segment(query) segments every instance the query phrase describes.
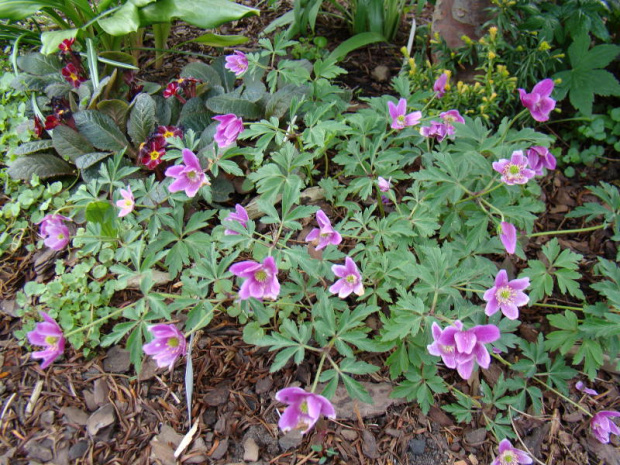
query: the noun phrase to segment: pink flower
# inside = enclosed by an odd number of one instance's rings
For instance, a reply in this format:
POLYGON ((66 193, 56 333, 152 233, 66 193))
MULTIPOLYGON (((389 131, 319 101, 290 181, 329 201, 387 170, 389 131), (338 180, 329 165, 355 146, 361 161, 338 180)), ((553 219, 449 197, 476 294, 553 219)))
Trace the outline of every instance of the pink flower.
POLYGON ((177 96, 180 90, 180 89, 179 85, 177 81, 172 81, 174 82, 170 82, 164 90, 163 95, 164 98, 169 98, 172 96, 177 96))
POLYGON ((243 74, 248 68, 248 60, 246 56, 243 52, 235 50, 234 54, 226 56, 225 60, 226 60, 225 68, 233 72, 237 77, 243 74))
POLYGON ((500 239, 506 250, 510 254, 515 253, 517 240, 516 229, 514 225, 510 223, 501 221, 500 226, 500 239))
POLYGON ((530 111, 531 115, 536 121, 543 122, 548 120, 550 112, 555 108, 556 102, 553 98, 549 98, 554 88, 554 83, 552 79, 547 78, 535 85, 531 93, 528 94, 524 89, 519 89, 520 98, 523 105, 530 111))
POLYGON ((584 383, 582 381, 578 381, 575 385, 575 388, 580 391, 587 393, 585 394, 594 395, 592 396, 598 395, 598 391, 585 387, 584 383))
POLYGON ((281 390, 276 393, 275 398, 280 402, 289 404, 281 416, 278 425, 283 432, 287 432, 293 429, 299 429, 303 435, 308 432, 314 425, 322 414, 331 419, 336 419, 336 412, 330 401, 326 398, 320 395, 308 392, 298 387, 289 387, 281 390))
POLYGON ((127 189, 120 189, 120 192, 122 199, 116 202, 116 206, 120 208, 120 212, 118 213, 118 217, 123 217, 127 215, 133 211, 135 204, 134 197, 130 187, 128 184, 127 189))
POLYGON ((183 132, 180 128, 170 125, 172 126, 158 126, 156 132, 156 136, 162 137, 166 140, 174 137, 183 138, 183 132))
POLYGON ((425 137, 430 138, 435 138, 440 143, 449 133, 449 125, 432 120, 430 123, 430 126, 424 126, 420 128, 420 134, 425 137))
POLYGON ((437 98, 442 98, 445 93, 448 79, 448 73, 444 73, 434 82, 433 89, 437 94, 437 98))
POLYGON ((65 339, 62 330, 56 321, 46 313, 41 311, 40 314, 43 318, 45 322, 40 322, 36 324, 35 329, 26 334, 30 344, 45 347, 43 351, 36 351, 31 354, 32 358, 43 360, 41 367, 43 369, 47 368, 50 364, 64 352, 65 344, 65 339))
POLYGON ((514 448, 508 439, 503 439, 499 445, 499 454, 490 465, 516 465, 520 464, 527 465, 533 463, 532 458, 524 451, 514 448))
POLYGON ((527 150, 528 161, 529 165, 536 175, 544 175, 543 167, 551 170, 555 169, 556 165, 556 159, 546 147, 538 146, 533 146, 527 150))
MULTIPOLYGON (((230 212, 224 221, 235 221, 241 224, 244 228, 247 227, 247 222, 249 221, 249 217, 244 207, 239 204, 235 204, 235 212, 230 212)), ((224 234, 227 235, 238 235, 239 233, 233 230, 225 229, 224 234)))
POLYGON ((225 148, 231 145, 235 142, 239 135, 244 130, 242 118, 238 118, 235 114, 228 114, 224 115, 216 116, 212 119, 214 119, 220 122, 220 123, 217 127, 214 139, 220 148, 225 148))
POLYGON ((387 180, 384 178, 379 176, 377 180, 378 187, 381 192, 387 192, 390 190, 391 186, 391 178, 387 180))
POLYGON ((82 82, 86 80, 80 73, 76 67, 73 63, 68 63, 65 67, 61 69, 61 73, 67 82, 71 83, 74 88, 78 88, 82 82))
POLYGON ((394 103, 390 101, 388 103, 389 114, 392 119, 391 128, 396 129, 402 129, 409 126, 413 126, 419 124, 422 114, 419 110, 408 114, 406 114, 407 107, 407 103, 406 99, 402 98, 399 101, 398 105, 394 105, 394 103))
POLYGON ((364 294, 364 288, 360 273, 354 261, 349 257, 345 257, 345 265, 332 265, 332 271, 337 277, 341 278, 332 285, 329 289, 329 291, 335 294, 337 293, 340 298, 344 299, 352 293, 361 296, 364 294))
POLYGON ((143 345, 143 350, 147 355, 151 355, 157 363, 158 367, 168 367, 171 372, 177 357, 186 355, 186 340, 184 335, 175 325, 169 324, 157 324, 149 327, 148 329, 155 338, 152 342, 143 345))
POLYGON ((316 219, 319 227, 312 230, 306 237, 306 242, 317 242, 316 250, 320 250, 331 244, 333 245, 337 245, 341 243, 342 239, 341 235, 333 229, 329 219, 322 210, 318 210, 316 214, 316 219))
POLYGON ((620 435, 620 430, 618 427, 610 418, 615 417, 620 417, 620 413, 613 411, 600 411, 593 416, 591 420, 591 425, 592 431, 597 440, 605 444, 609 443, 610 439, 609 437, 611 433, 616 435, 620 435))
POLYGON ((44 244, 51 249, 59 251, 66 247, 70 240, 70 232, 64 221, 72 221, 70 218, 56 214, 48 214, 36 224, 40 224, 40 235, 44 240, 44 244))
POLYGON ((485 310, 486 315, 490 316, 494 314, 499 310, 510 320, 518 319, 519 313, 518 307, 526 305, 529 301, 529 297, 522 291, 527 288, 530 284, 529 278, 524 278, 508 281, 507 272, 504 270, 500 270, 495 279, 495 285, 484 293, 483 298, 487 303, 485 310))
POLYGON ((448 368, 456 368, 460 376, 467 381, 471 375, 476 361, 482 368, 488 368, 490 361, 490 356, 484 344, 492 342, 500 338, 500 332, 498 327, 494 325, 479 325, 468 330, 464 330, 461 322, 457 320, 443 331, 435 323, 432 327, 433 343, 426 347, 431 355, 440 356, 448 368))
POLYGON ((522 151, 514 151, 510 160, 502 159, 492 164, 494 170, 502 174, 501 180, 508 185, 521 184, 527 183, 527 181, 535 176, 535 172, 532 170, 527 168, 528 162, 522 151))
POLYGON ((440 117, 448 124, 452 125, 454 123, 460 123, 464 124, 465 122, 464 118, 460 115, 459 111, 455 109, 453 109, 448 111, 440 113, 440 117))
POLYGON ((245 279, 239 291, 239 300, 246 300, 252 297, 260 300, 264 298, 274 300, 278 297, 280 290, 280 284, 277 278, 278 271, 275 260, 271 255, 265 258, 262 264, 254 261, 245 261, 235 264, 230 267, 230 272, 237 276, 245 279))
POLYGON ((190 150, 186 148, 182 150, 183 159, 185 164, 177 165, 168 168, 165 172, 165 176, 177 178, 169 185, 168 190, 172 193, 184 190, 187 196, 191 198, 195 196, 198 191, 202 186, 210 184, 200 165, 199 161, 195 154, 190 150))

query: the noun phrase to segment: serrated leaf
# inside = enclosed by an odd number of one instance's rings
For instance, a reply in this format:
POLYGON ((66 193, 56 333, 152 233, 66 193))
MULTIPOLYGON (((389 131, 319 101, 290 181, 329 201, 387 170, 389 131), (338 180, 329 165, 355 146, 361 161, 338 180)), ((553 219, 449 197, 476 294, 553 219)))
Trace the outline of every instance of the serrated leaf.
POLYGON ((372 398, 365 389, 362 384, 345 374, 341 374, 341 378, 346 389, 349 394, 353 399, 357 399, 369 404, 373 404, 374 402, 372 398))
POLYGON ((95 150, 88 140, 84 136, 68 126, 60 125, 53 130, 52 139, 54 147, 60 156, 66 159, 68 159, 75 163, 77 159, 87 153, 92 152, 95 150))
POLYGON ((60 70, 63 66, 56 55, 43 55, 40 53, 31 53, 17 58, 17 64, 20 69, 27 73, 37 76, 43 76, 51 74, 55 74, 60 75, 60 70))
POLYGON ((76 125, 81 133, 91 142, 93 146, 101 150, 105 150, 116 151, 124 149, 129 143, 112 118, 100 112, 93 110, 84 110, 74 114, 74 118, 76 125))
POLYGON ((74 174, 74 168, 66 162, 55 155, 47 154, 34 154, 16 159, 7 169, 7 173, 14 179, 26 180, 30 180, 35 173, 38 176, 42 179, 46 179, 59 176, 74 174))
POLYGON ((127 125, 127 132, 136 146, 147 140, 148 136, 152 133, 155 127, 155 115, 156 105, 154 99, 149 95, 145 93, 139 93, 133 101, 133 105, 127 125))
MULTIPOLYGON (((34 153, 41 151, 46 150, 53 147, 53 142, 48 139, 46 140, 41 140, 31 141, 23 143, 16 148, 13 153, 18 156, 22 156, 34 153)), ((61 125, 56 128, 62 127, 61 125)))
POLYGON ((583 57, 574 63, 571 61, 572 64, 585 69, 606 68, 620 53, 620 46, 609 44, 602 44, 594 47, 583 57))
POLYGON ((212 123, 212 119, 213 113, 208 110, 205 106, 202 98, 195 97, 188 100, 182 108, 177 125, 183 127, 187 130, 191 129, 195 132, 199 134, 210 124, 212 123))
POLYGON ((75 164, 77 168, 83 170, 88 168, 103 160, 112 154, 109 152, 90 152, 92 153, 87 153, 79 157, 75 160, 75 164))
POLYGON ((265 118, 275 117, 280 119, 288 112, 293 98, 301 98, 308 93, 308 89, 301 86, 296 86, 289 84, 280 89, 269 97, 265 110, 265 118))
POLYGON ((126 126, 127 117, 129 110, 129 104, 125 101, 117 99, 107 99, 109 100, 104 100, 97 103, 97 110, 110 117, 115 123, 119 128, 126 126))

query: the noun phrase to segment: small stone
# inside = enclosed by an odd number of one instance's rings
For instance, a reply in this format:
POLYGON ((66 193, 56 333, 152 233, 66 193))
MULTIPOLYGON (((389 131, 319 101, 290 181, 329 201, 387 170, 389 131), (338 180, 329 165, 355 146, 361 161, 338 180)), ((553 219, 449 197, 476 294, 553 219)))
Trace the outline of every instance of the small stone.
POLYGON ((29 458, 46 462, 51 461, 53 457, 52 446, 53 448, 53 442, 49 439, 45 439, 41 441, 36 440, 32 440, 28 441, 24 447, 28 454, 29 458))
POLYGON ((218 406, 224 404, 228 399, 229 394, 229 390, 225 388, 217 388, 207 393, 204 397, 204 401, 207 405, 212 406, 218 406))
POLYGON ((217 416, 216 409, 212 408, 208 408, 204 413, 203 416, 203 420, 206 426, 213 426, 216 422, 218 420, 217 416))
POLYGON ((144 381, 148 380, 152 378, 156 375, 158 368, 156 361, 152 357, 148 357, 142 365, 141 370, 138 376, 138 381, 144 381))
POLYGON ((89 446, 88 441, 84 440, 80 440, 73 445, 69 450, 69 460, 73 461, 84 456, 88 450, 89 446))
POLYGON ((413 438, 415 439, 411 439, 408 443, 408 445, 410 452, 414 455, 423 455, 425 451, 426 447, 426 439, 424 438, 413 438))
POLYGON ((256 384, 255 387, 255 393, 258 394, 263 394, 269 391, 273 385, 273 381, 271 377, 270 376, 268 377, 259 379, 256 384))
POLYGON ((88 409, 88 410, 93 411, 97 410, 98 406, 96 402, 95 403, 95 398, 93 392, 89 390, 86 390, 82 391, 82 396, 85 402, 88 409))
POLYGON ((103 367, 106 372, 113 373, 125 373, 129 370, 131 362, 130 361, 130 355, 129 351, 125 350, 120 346, 114 346, 108 351, 107 356, 103 361, 103 367))
POLYGON ((225 416, 221 416, 217 421, 214 426, 213 428, 215 433, 222 434, 224 433, 226 429, 226 425, 227 421, 225 416))
POLYGON ((68 423, 75 424, 81 426, 86 426, 89 416, 86 412, 76 407, 70 406, 66 406, 61 408, 60 412, 64 415, 65 418, 68 423))
POLYGON ((353 441, 358 438, 358 434, 355 430, 349 429, 343 429, 341 432, 341 436, 348 441, 353 441))
POLYGON ((367 430, 363 430, 362 433, 362 451, 368 458, 375 459, 379 458, 379 454, 378 452, 376 440, 373 434, 367 430))
POLYGON ((371 72, 371 76, 378 82, 385 82, 389 80, 390 76, 390 72, 388 67, 384 65, 379 65, 371 72))
POLYGON ((286 451, 290 449, 296 448, 302 443, 303 437, 299 430, 290 430, 281 437, 280 437, 278 442, 281 450, 286 451))
POLYGON ((50 410, 44 412, 40 415, 39 419, 42 425, 52 425, 54 422, 55 415, 54 411, 50 410))
POLYGON ((259 448, 256 442, 253 438, 249 438, 245 440, 244 445, 244 451, 243 460, 247 462, 256 462, 259 458, 259 448))
POLYGON ((199 437, 194 440, 193 445, 189 452, 190 457, 183 461, 184 464, 201 464, 208 463, 208 457, 206 454, 208 453, 208 449, 205 442, 206 441, 199 437))
POLYGON ((397 429, 391 428, 386 428, 385 431, 385 433, 392 437, 396 438, 400 438, 403 434, 403 431, 397 429))
POLYGON ((94 391, 93 391, 95 403, 100 407, 109 403, 108 396, 109 392, 109 388, 106 379, 102 378, 98 378, 94 383, 94 391))
POLYGON ((114 408, 112 404, 107 404, 100 408, 90 416, 86 424, 88 433, 92 436, 94 436, 102 429, 113 424, 116 420, 115 416, 115 412, 114 408))
POLYGON ((467 444, 474 446, 482 444, 486 440, 487 432, 485 428, 478 428, 478 429, 465 433, 465 440, 467 444))
POLYGON ((210 457, 214 460, 218 460, 224 457, 228 450, 229 442, 227 438, 221 440, 216 448, 210 457))

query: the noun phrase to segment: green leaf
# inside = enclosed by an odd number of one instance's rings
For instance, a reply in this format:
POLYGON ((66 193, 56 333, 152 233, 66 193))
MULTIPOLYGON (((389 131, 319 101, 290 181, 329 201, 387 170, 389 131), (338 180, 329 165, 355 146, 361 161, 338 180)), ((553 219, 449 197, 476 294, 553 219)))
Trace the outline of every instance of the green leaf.
POLYGON ((345 374, 341 374, 341 378, 346 389, 350 396, 354 399, 358 399, 366 403, 371 404, 375 404, 372 398, 365 389, 362 384, 345 374))
POLYGON ((135 32, 140 28, 140 17, 138 8, 133 1, 128 1, 112 14, 98 20, 99 26, 108 34, 112 36, 120 36, 135 32))
POLYGON ((68 126, 60 125, 53 130, 52 139, 54 147, 58 153, 60 155, 65 159, 70 160, 75 163, 77 159, 87 153, 96 151, 90 143, 84 136, 68 126))
POLYGON ((42 54, 47 55, 58 52, 58 48, 59 44, 65 40, 77 37, 79 29, 75 28, 66 29, 55 31, 44 31, 41 35, 41 40, 42 44, 41 51, 42 54))
POLYGON ((92 152, 83 155, 76 159, 75 164, 78 169, 83 170, 89 168, 99 162, 110 156, 112 154, 109 152, 92 152))
POLYGON ((180 77, 185 78, 191 77, 197 79, 211 87, 222 85, 220 76, 215 69, 211 66, 201 62, 195 62, 187 64, 181 71, 180 77))
POLYGON ((582 67, 585 69, 606 68, 620 53, 620 45, 602 44, 594 47, 589 51, 587 52, 586 56, 573 63, 571 59, 571 64, 576 65, 576 67, 582 67))
POLYGON ((155 125, 155 113, 156 105, 154 99, 149 95, 145 93, 139 93, 134 100, 127 127, 127 132, 136 146, 147 140, 148 136, 153 132, 155 125))
POLYGON ((88 204, 85 211, 85 218, 87 221, 96 223, 101 225, 101 233, 109 237, 116 237, 117 235, 116 225, 117 219, 117 215, 114 207, 110 203, 103 201, 93 201, 88 204))
POLYGON ((33 175, 37 175, 42 179, 46 179, 59 176, 74 174, 74 168, 66 162, 55 155, 47 154, 35 154, 16 159, 8 168, 7 172, 11 178, 29 181, 33 175))
POLYGON ((197 133, 201 133, 207 126, 213 122, 211 117, 214 114, 205 107, 203 99, 198 97, 196 97, 188 100, 183 106, 176 126, 182 126, 187 130, 191 129, 197 133))
POLYGON ((38 76, 42 76, 50 74, 59 75, 62 65, 56 55, 43 55, 39 53, 31 53, 24 56, 17 57, 17 61, 18 67, 25 72, 38 76))
POLYGON ((168 23, 175 19, 180 19, 195 26, 206 29, 212 29, 231 21, 237 20, 249 15, 259 15, 259 10, 247 7, 241 4, 224 0, 160 0, 140 9, 140 25, 145 26, 150 24, 163 22, 168 23))
POLYGON ((116 151, 124 149, 129 143, 124 135, 109 116, 94 110, 84 110, 74 114, 74 120, 79 130, 97 149, 104 150, 116 151))
POLYGON ((363 32, 351 37, 340 44, 330 53, 326 59, 326 61, 331 61, 335 63, 342 60, 352 51, 376 42, 385 42, 385 39, 383 35, 375 32, 363 32))
POLYGON ((224 36, 211 33, 207 33, 193 39, 187 42, 199 43, 207 46, 216 47, 230 47, 243 44, 248 42, 250 40, 246 37, 241 35, 226 35, 224 36))
POLYGON ((245 119, 254 120, 260 118, 262 112, 259 106, 254 103, 244 99, 227 95, 222 95, 207 99, 206 105, 208 109, 217 114, 225 114, 232 113, 245 119))
POLYGON ((0 19, 8 19, 12 21, 18 21, 34 14, 44 7, 50 6, 50 1, 22 0, 0 0, 0 19))
POLYGON ((17 156, 21 156, 30 154, 49 149, 53 147, 53 144, 51 140, 36 140, 23 143, 16 148, 13 153, 17 156))

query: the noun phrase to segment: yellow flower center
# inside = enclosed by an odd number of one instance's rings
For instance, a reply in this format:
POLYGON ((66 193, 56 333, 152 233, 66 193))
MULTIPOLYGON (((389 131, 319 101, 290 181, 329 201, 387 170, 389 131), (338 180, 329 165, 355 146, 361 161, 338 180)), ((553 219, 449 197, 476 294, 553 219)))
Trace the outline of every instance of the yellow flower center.
POLYGON ((520 172, 521 171, 519 166, 517 165, 510 165, 509 168, 509 174, 515 176, 519 174, 520 172))
POLYGON ((194 171, 189 171, 186 175, 188 179, 192 181, 196 179, 196 172, 194 171))
POLYGON ((48 336, 45 338, 45 342, 50 345, 56 345, 56 344, 59 339, 58 337, 52 336, 48 336))
POLYGON ((178 338, 176 337, 170 337, 167 343, 169 347, 174 348, 178 347, 180 342, 178 338))
POLYGON ((496 294, 496 298, 499 303, 502 304, 511 302, 515 294, 513 289, 508 286, 504 286, 497 289, 496 294))
POLYGON ((159 152, 154 150, 154 151, 151 152, 150 155, 151 160, 157 160, 160 156, 159 152))
POLYGON ((260 270, 256 272, 255 271, 254 277, 257 281, 262 282, 266 281, 267 277, 268 277, 266 272, 264 270, 260 270))
POLYGON ((345 279, 347 283, 352 284, 356 284, 357 282, 357 278, 355 275, 351 274, 349 275, 347 275, 345 279))
POLYGON ((171 131, 166 131, 163 135, 163 137, 167 139, 168 138, 170 138, 174 136, 174 133, 170 132, 171 131))
POLYGON ((65 235, 63 233, 59 233, 57 237, 59 239, 64 239, 65 237, 65 235))
POLYGON ((126 207, 130 207, 134 204, 133 203, 130 199, 126 199, 124 203, 124 204, 126 207))
POLYGON ((300 405, 300 411, 304 414, 308 414, 308 410, 309 412, 307 401, 303 401, 300 405))

